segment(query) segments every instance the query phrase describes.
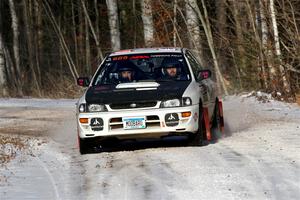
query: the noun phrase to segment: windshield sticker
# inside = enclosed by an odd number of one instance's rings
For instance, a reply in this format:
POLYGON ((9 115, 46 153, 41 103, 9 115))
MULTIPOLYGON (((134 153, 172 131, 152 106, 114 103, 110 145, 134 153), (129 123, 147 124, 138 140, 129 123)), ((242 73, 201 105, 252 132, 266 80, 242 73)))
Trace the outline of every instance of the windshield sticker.
POLYGON ((141 55, 125 56, 120 56, 112 57, 107 59, 108 62, 112 60, 113 61, 131 60, 145 59, 154 58, 160 58, 171 57, 182 58, 182 55, 180 54, 154 54, 152 55, 141 55))
POLYGON ((151 57, 147 55, 135 55, 137 56, 132 56, 129 58, 130 60, 143 59, 148 59, 151 57))
POLYGON ((128 58, 128 56, 116 56, 118 57, 113 57, 112 60, 114 61, 127 60, 128 58))
POLYGON ((162 57, 182 57, 182 55, 180 54, 155 54, 150 56, 153 58, 162 57))

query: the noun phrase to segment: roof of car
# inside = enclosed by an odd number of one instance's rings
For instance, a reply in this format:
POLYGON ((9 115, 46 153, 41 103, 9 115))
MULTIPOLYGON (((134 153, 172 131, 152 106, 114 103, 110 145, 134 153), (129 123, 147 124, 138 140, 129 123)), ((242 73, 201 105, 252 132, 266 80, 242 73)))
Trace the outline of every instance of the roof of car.
POLYGON ((182 48, 174 47, 160 47, 156 48, 141 48, 131 49, 121 50, 114 52, 110 53, 109 56, 127 55, 133 54, 150 53, 181 53, 183 49, 182 48))

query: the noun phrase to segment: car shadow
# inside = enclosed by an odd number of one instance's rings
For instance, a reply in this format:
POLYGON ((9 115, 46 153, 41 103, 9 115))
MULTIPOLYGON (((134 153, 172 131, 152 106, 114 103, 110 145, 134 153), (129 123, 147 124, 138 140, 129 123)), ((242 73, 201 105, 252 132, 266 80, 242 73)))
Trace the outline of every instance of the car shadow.
MULTIPOLYGON (((89 153, 114 152, 125 151, 133 151, 146 149, 157 148, 181 147, 185 147, 194 146, 196 145, 191 145, 190 142, 186 136, 169 136, 159 139, 151 139, 129 140, 120 140, 114 139, 103 142, 101 142, 101 145, 96 143, 89 153)), ((197 145, 200 146, 204 146, 202 145, 197 145)))

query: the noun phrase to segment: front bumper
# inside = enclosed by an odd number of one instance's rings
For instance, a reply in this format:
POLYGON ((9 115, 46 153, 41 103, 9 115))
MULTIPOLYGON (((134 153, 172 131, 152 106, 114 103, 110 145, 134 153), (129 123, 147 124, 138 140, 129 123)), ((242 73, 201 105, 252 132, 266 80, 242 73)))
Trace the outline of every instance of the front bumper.
POLYGON ((91 113, 79 113, 77 116, 77 121, 78 133, 80 138, 105 137, 129 138, 146 137, 153 138, 176 133, 177 134, 189 132, 195 133, 198 129, 198 120, 199 112, 198 105, 192 105, 192 106, 169 108, 141 109, 132 109, 128 110, 114 111, 91 113), (146 124, 146 128, 140 129, 132 129, 126 130, 124 129, 122 119, 124 117, 145 117, 146 124), (173 126, 168 125, 165 120, 165 116, 171 113, 177 113, 178 117, 178 121, 177 125, 173 126), (92 130, 91 121, 95 118, 101 118, 103 121, 103 127, 99 130, 92 130), (188 117, 183 117, 182 114, 184 112, 191 112, 191 115, 188 117), (80 123, 80 118, 85 118, 87 122, 85 123, 80 123))

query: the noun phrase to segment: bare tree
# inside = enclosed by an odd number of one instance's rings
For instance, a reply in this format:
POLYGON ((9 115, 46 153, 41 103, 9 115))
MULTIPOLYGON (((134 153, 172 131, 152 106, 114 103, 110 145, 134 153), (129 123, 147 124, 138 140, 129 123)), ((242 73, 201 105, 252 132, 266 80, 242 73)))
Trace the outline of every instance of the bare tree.
POLYGON ((240 11, 243 3, 245 2, 236 1, 232 1, 233 13, 233 15, 235 23, 236 38, 238 54, 239 56, 239 69, 242 76, 245 77, 246 62, 245 51, 243 44, 244 38, 243 34, 243 30, 240 19, 240 11))
POLYGON ((214 4, 216 4, 217 14, 217 20, 216 24, 218 32, 219 37, 217 46, 218 48, 217 56, 222 69, 225 69, 227 66, 227 60, 225 49, 227 36, 226 23, 227 14, 226 9, 226 0, 219 0, 214 4))
MULTIPOLYGON (((39 84, 35 70, 34 63, 34 51, 33 53, 34 48, 33 47, 32 36, 31 29, 32 31, 31 24, 32 24, 30 18, 31 20, 31 16, 29 16, 28 10, 32 10, 28 8, 30 7, 30 5, 28 6, 26 0, 23 0, 23 7, 24 5, 23 12, 24 20, 25 24, 27 40, 28 53, 29 59, 29 63, 28 63, 31 70, 31 72, 33 79, 33 85, 34 85, 38 95, 40 97, 42 96, 39 84)), ((31 3, 30 1, 29 3, 31 3)))
POLYGON ((57 23, 49 5, 47 1, 45 0, 42 1, 44 2, 41 2, 46 13, 49 18, 54 29, 60 42, 60 44, 64 53, 64 55, 68 64, 69 68, 75 82, 76 84, 77 80, 78 74, 76 67, 72 58, 68 47, 66 43, 60 28, 57 23))
POLYGON ((274 0, 270 0, 270 9, 273 29, 274 35, 275 48, 276 54, 278 58, 279 64, 279 69, 280 75, 282 78, 284 89, 286 93, 290 93, 291 89, 290 90, 290 85, 287 79, 285 70, 282 64, 281 54, 280 43, 279 35, 277 25, 276 15, 274 5, 274 0))
MULTIPOLYGON (((262 43, 255 21, 256 18, 253 13, 251 4, 250 4, 249 0, 246 0, 246 4, 247 12, 249 16, 249 20, 254 34, 254 38, 259 48, 258 51, 259 59, 257 59, 257 65, 258 71, 259 71, 261 76, 258 76, 260 80, 262 87, 262 88, 267 89, 268 87, 267 76, 264 61, 264 56, 262 43)), ((257 6, 259 10, 259 1, 257 6)))
POLYGON ((13 0, 9 0, 9 5, 11 17, 12 22, 11 23, 12 28, 13 32, 13 50, 14 60, 15 72, 17 87, 17 91, 18 95, 23 96, 22 85, 21 79, 22 81, 20 66, 19 41, 19 26, 16 12, 14 2, 13 0))
POLYGON ((197 0, 185 0, 185 4, 186 18, 187 27, 189 35, 189 39, 190 45, 194 51, 196 51, 198 56, 197 57, 199 61, 202 66, 206 67, 206 66, 203 60, 204 59, 202 43, 201 42, 201 34, 199 24, 199 19, 195 10, 196 7, 198 7, 197 2, 197 0))
MULTIPOLYGON (((272 53, 270 49, 268 44, 269 38, 269 34, 267 25, 267 21, 265 13, 265 9, 263 1, 267 1, 265 0, 259 0, 259 11, 261 32, 261 47, 265 57, 266 57, 268 68, 269 73, 268 74, 270 78, 270 79, 272 82, 276 74, 274 73, 276 73, 275 69, 270 60, 272 59, 272 53)), ((269 86, 268 82, 265 84, 267 89, 269 86)), ((264 65, 264 63, 261 64, 264 65)), ((266 72, 265 72, 266 74, 268 73, 266 72)))
MULTIPOLYGON (((173 27, 173 46, 176 46, 176 42, 178 37, 178 41, 181 47, 182 45, 183 47, 183 43, 180 37, 177 27, 177 21, 176 23, 177 19, 176 18, 177 8, 176 3, 173 8, 174 17, 171 16, 169 11, 167 9, 163 4, 162 0, 159 0, 160 5, 164 11, 165 12, 172 23, 173 27)), ((161 20, 164 22, 164 26, 166 31, 166 33, 168 33, 168 30, 167 26, 164 19, 161 20)), ((168 39, 171 46, 171 41, 169 37, 168 39)), ((174 2, 177 3, 177 1, 174 2)), ((170 34, 168 34, 166 34, 168 35, 170 34)))
POLYGON ((115 51, 120 49, 121 47, 120 36, 119 23, 119 19, 117 9, 117 0, 106 0, 106 3, 108 11, 108 16, 110 29, 111 41, 112 50, 115 51))
POLYGON ((153 45, 154 41, 154 28, 153 21, 152 10, 151 1, 149 0, 141 0, 142 16, 143 25, 144 31, 144 37, 145 45, 146 47, 150 47, 153 45))
POLYGON ((205 32, 210 51, 212 55, 214 66, 215 71, 217 80, 218 87, 218 91, 221 92, 221 88, 222 88, 225 94, 228 95, 227 87, 226 86, 225 81, 221 73, 218 61, 216 55, 214 46, 214 42, 211 30, 211 26, 209 20, 205 3, 204 4, 204 0, 201 0, 202 8, 203 8, 204 16, 201 12, 197 4, 196 4, 194 8, 197 14, 200 19, 202 25, 205 32))
MULTIPOLYGON (((94 39, 97 47, 98 57, 99 55, 102 61, 103 57, 102 51, 100 47, 100 43, 97 35, 94 29, 94 26, 93 26, 88 13, 87 10, 86 6, 83 0, 81 0, 81 1, 83 8, 86 19, 86 26, 89 27, 90 27, 90 29, 92 33, 94 39)), ((86 34, 87 34, 86 38, 89 34, 88 33, 88 29, 87 28, 86 34)), ((87 57, 86 59, 88 59, 87 57)))

